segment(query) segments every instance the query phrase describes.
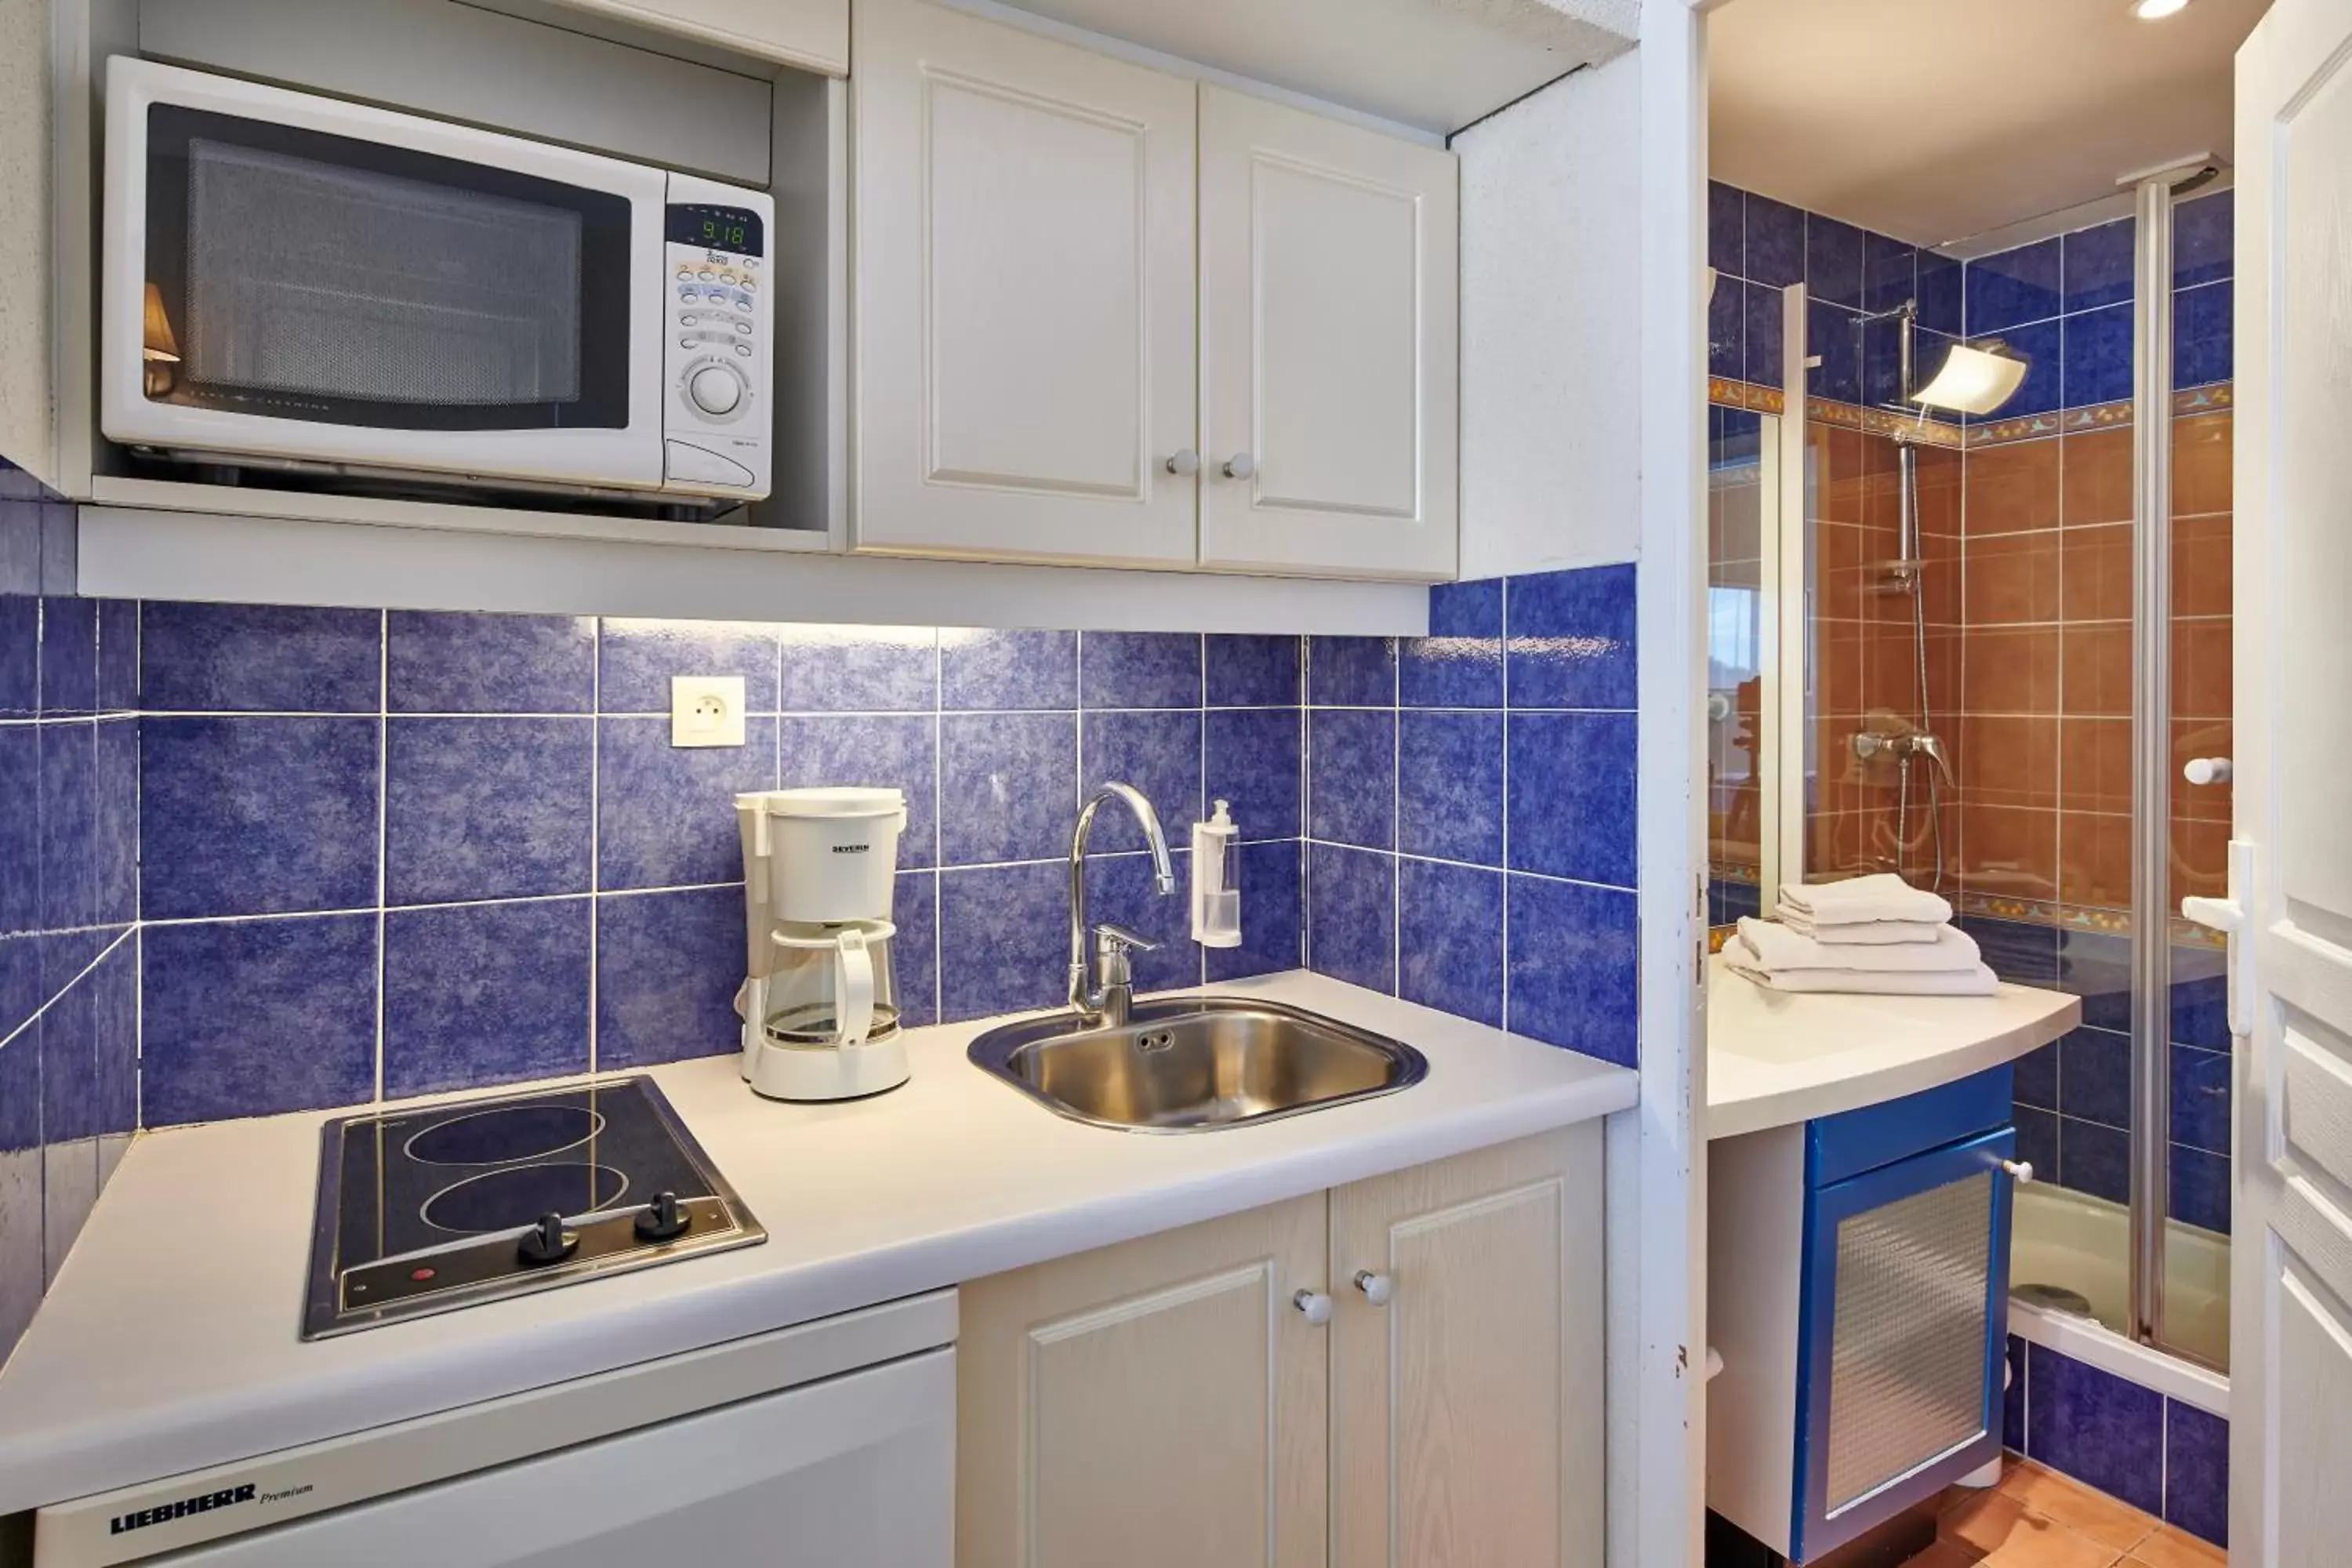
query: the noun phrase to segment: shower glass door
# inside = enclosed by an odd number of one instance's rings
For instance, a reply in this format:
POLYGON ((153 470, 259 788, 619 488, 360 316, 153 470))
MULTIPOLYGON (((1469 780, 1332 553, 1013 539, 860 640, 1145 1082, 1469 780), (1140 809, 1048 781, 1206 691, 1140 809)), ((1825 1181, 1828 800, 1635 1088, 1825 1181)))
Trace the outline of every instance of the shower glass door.
POLYGON ((1805 348, 1832 366, 1843 352, 1859 355, 1858 402, 1843 401, 1821 375, 1805 405, 1803 712, 1802 876, 1818 880, 1889 870, 1945 895, 2002 978, 2081 995, 2084 1026, 2017 1064, 2018 1150, 2040 1178, 2019 1194, 2012 1279, 2017 1297, 2220 1367, 2227 1356, 2230 1057, 2219 947, 2176 914, 2182 896, 2223 891, 2231 803, 2223 761, 2231 754, 2230 419, 2231 196, 2182 199, 2169 213, 2169 267, 2139 258, 2137 221, 2126 217, 1967 262, 1964 319, 1920 314, 1916 387, 1932 378, 1955 333, 2026 362, 2021 384, 1987 415, 1919 414, 1902 405, 1878 320, 1815 304, 1805 348), (2159 518, 2139 516, 2135 437, 2151 419, 2169 431, 2170 504, 2159 518), (2136 391, 2136 347, 2145 320, 2165 321, 2172 371, 2160 395, 2136 391), (2140 810, 2158 815, 2163 886, 2149 890, 2137 854, 2140 810), (2142 623, 2141 549, 2168 561, 2169 584, 2142 623), (2135 742, 2146 724, 2170 751, 2162 777, 2135 742), (2161 304, 2140 300, 2142 268, 2157 269, 2161 304), (2136 674, 2169 668, 2154 695, 2136 674), (2137 942, 2163 944, 2136 973, 2137 942))

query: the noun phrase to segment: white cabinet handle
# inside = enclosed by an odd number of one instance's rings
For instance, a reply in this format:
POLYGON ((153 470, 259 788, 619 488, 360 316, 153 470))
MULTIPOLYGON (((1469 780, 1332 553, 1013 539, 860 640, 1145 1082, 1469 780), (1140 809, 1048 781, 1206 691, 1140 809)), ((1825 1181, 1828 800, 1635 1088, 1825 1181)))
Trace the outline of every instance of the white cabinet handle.
POLYGON ((2011 1160, 2001 1162, 2002 1168, 2019 1185, 2029 1184, 2035 1179, 2033 1168, 2030 1163, 2011 1160))
POLYGON ((1245 451, 1237 453, 1223 464, 1223 473, 1228 478, 1245 480, 1255 473, 1256 466, 1252 455, 1245 451))
POLYGON ((2200 786, 2231 783, 2233 772, 2231 760, 2225 756, 2191 759, 2183 766, 2183 775, 2189 784, 2200 786))
POLYGON ((1309 1324, 1318 1326, 1328 1324, 1333 1313, 1333 1304, 1330 1297, 1323 1292, 1301 1289, 1293 1296, 1293 1304, 1306 1318, 1309 1324))
POLYGON ((1372 1306, 1384 1306, 1392 1299, 1394 1283, 1391 1278, 1384 1274, 1360 1270, 1354 1275, 1353 1283, 1372 1306))
POLYGON ((1197 473, 1201 466, 1199 456, 1193 449, 1188 447, 1178 450, 1165 460, 1164 467, 1169 473, 1179 476, 1190 476, 1197 473))

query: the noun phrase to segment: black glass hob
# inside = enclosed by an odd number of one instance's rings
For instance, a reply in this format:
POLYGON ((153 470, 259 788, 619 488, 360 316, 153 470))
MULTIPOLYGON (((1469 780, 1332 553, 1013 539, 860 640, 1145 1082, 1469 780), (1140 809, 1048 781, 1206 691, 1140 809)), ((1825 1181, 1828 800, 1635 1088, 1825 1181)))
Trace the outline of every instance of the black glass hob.
POLYGON ((765 1234, 648 1079, 638 1076, 558 1089, 335 1119, 322 1129, 320 1184, 303 1339, 312 1339, 763 1240, 765 1234))

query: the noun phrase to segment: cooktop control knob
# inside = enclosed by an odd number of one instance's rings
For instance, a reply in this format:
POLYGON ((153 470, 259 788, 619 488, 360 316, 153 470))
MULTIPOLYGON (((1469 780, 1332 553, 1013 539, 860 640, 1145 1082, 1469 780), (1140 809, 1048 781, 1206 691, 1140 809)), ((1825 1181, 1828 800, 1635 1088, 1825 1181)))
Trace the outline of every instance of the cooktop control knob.
POLYGON ((668 1241, 688 1231, 693 1222, 691 1213, 681 1206, 674 1192, 665 1190, 657 1194, 636 1216, 634 1223, 635 1235, 641 1240, 651 1243, 668 1241))
POLYGON ((566 1229, 560 1214, 551 1212, 543 1215, 520 1243, 518 1251, 522 1263, 537 1266, 559 1262, 571 1256, 579 1247, 578 1234, 566 1229))
POLYGON ((745 388, 741 376, 727 367, 709 365, 696 371, 688 380, 687 389, 688 397, 698 410, 714 416, 725 416, 734 411, 741 401, 745 388))

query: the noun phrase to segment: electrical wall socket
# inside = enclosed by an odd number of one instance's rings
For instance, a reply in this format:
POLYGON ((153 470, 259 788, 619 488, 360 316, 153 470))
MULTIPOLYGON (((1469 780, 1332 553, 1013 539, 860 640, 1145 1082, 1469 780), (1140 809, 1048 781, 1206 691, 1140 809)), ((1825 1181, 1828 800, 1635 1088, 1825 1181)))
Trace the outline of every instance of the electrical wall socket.
POLYGON ((740 747, 745 745, 745 683, 742 677, 676 677, 671 679, 672 710, 672 744, 674 748, 740 747))

